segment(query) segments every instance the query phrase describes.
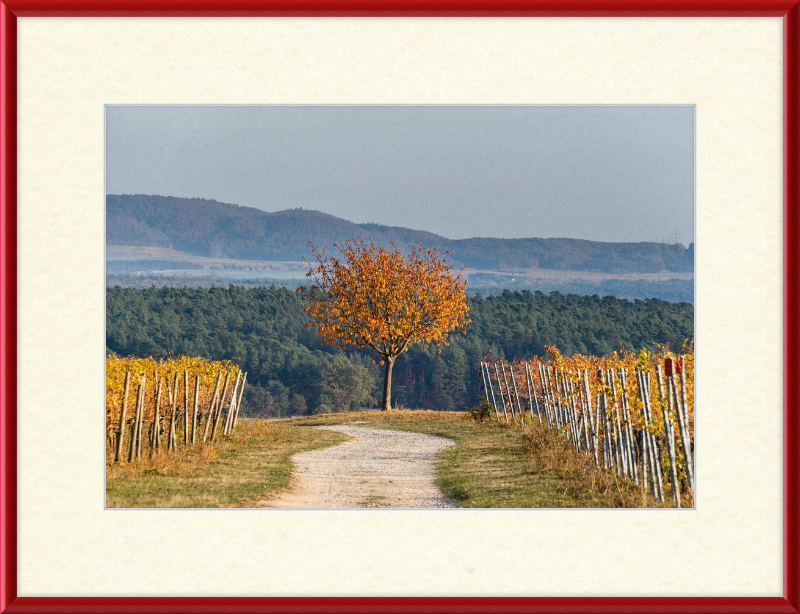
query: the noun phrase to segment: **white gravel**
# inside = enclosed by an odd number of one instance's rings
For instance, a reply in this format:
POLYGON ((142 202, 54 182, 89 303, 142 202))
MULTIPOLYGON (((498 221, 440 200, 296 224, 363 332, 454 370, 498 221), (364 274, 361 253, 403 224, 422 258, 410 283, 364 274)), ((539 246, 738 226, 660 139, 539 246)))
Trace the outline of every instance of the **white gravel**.
POLYGON ((298 454, 292 457, 298 469, 291 489, 268 501, 260 502, 264 507, 298 508, 356 508, 371 507, 394 508, 440 508, 453 507, 453 502, 444 497, 435 484, 433 466, 438 452, 453 445, 454 441, 442 437, 418 433, 379 429, 349 425, 335 425, 314 427, 344 433, 357 439, 326 449, 298 454))

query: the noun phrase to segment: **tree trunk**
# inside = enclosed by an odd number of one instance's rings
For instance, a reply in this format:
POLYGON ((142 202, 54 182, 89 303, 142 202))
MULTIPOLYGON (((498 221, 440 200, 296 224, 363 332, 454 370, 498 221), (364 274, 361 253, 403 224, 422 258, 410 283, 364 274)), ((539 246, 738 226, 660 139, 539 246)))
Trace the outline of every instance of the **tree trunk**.
POLYGON ((384 358, 386 366, 385 367, 385 375, 382 410, 386 410, 391 409, 391 381, 393 365, 395 358, 384 358))

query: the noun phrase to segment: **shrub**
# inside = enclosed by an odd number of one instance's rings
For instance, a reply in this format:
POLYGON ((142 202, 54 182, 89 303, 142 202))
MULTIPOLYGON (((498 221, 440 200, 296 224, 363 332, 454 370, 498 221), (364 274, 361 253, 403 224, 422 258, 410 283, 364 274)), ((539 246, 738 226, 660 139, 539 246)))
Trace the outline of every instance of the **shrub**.
POLYGON ((466 408, 470 418, 477 422, 482 422, 491 419, 492 412, 494 411, 494 407, 485 396, 482 396, 477 407, 473 408, 466 408))

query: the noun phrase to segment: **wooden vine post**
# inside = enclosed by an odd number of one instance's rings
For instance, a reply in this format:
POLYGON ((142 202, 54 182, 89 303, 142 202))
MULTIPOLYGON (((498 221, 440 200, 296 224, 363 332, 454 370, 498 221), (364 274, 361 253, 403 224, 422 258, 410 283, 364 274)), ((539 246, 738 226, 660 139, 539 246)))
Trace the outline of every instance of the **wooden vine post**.
POLYGON ((524 423, 523 412, 521 407, 517 385, 515 380, 513 364, 509 366, 509 368, 512 382, 514 390, 514 394, 516 401, 517 408, 520 418, 521 423, 524 423))
POLYGON ((500 396, 503 407, 506 424, 508 424, 508 414, 504 397, 501 379, 500 378, 499 369, 496 362, 494 366, 495 366, 496 379, 497 379, 500 396))
POLYGON ((151 447, 153 454, 160 450, 160 419, 159 412, 163 386, 164 382, 163 377, 158 383, 154 407, 154 416, 152 430, 151 447))
MULTIPOLYGON (((579 398, 581 409, 581 418, 583 429, 584 443, 587 454, 591 454, 591 449, 589 429, 589 416, 587 410, 586 398, 583 391, 583 388, 579 386, 578 389, 579 398)), ((578 380, 582 385, 583 379, 583 372, 581 369, 577 369, 577 376, 578 380)))
POLYGON ((681 393, 679 398, 674 374, 670 379, 673 388, 673 392, 675 399, 675 405, 678 411, 679 430, 687 475, 690 487, 694 494, 694 474, 692 444, 689 427, 688 409, 686 391, 685 370, 683 367, 683 357, 680 357, 676 364, 676 368, 680 377, 681 393))
MULTIPOLYGON (((118 427, 112 430, 109 446, 115 463, 127 462, 142 459, 143 449, 150 446, 151 458, 162 453, 162 436, 166 435, 165 446, 170 453, 177 449, 177 424, 180 419, 180 379, 184 380, 183 404, 184 441, 189 442, 189 429, 191 429, 191 445, 197 444, 202 429, 202 442, 206 443, 210 430, 212 443, 215 437, 218 423, 223 422, 223 434, 230 434, 236 427, 244 396, 244 391, 248 374, 240 370, 236 371, 235 385, 229 395, 229 385, 232 381, 232 371, 226 372, 223 387, 223 371, 218 372, 213 392, 205 398, 208 388, 201 389, 201 374, 195 374, 194 394, 192 407, 191 426, 189 415, 188 369, 183 370, 183 378, 179 371, 174 372, 174 380, 170 383, 170 375, 160 376, 157 368, 152 373, 152 397, 145 372, 140 375, 136 393, 135 407, 131 416, 130 408, 133 370, 125 371, 118 427), (201 408, 201 397, 207 399, 207 409, 205 400, 201 408), (162 401, 169 405, 162 410, 162 401), (126 440, 129 432, 131 441, 126 440)), ((116 400, 111 398, 107 403, 114 407, 116 400)), ((112 385, 109 380, 107 390, 112 385)))
POLYGON ((218 403, 218 406, 215 414, 211 432, 211 441, 213 442, 216 436, 217 428, 223 410, 225 398, 227 394, 229 384, 230 376, 230 372, 226 372, 226 376, 224 385, 222 395, 218 403))
POLYGON ((223 435, 229 434, 232 423, 232 415, 235 408, 239 383, 241 379, 242 371, 238 370, 231 398, 223 427, 223 435))
POLYGON ((184 370, 184 444, 188 446, 189 440, 189 392, 189 374, 188 370, 184 370))
POLYGON ((627 394, 627 370, 623 368, 619 368, 618 373, 622 393, 621 398, 622 410, 625 422, 625 431, 627 443, 629 476, 638 486, 638 462, 634 440, 631 412, 627 394))
POLYGON ((203 436, 204 444, 208 435, 209 426, 212 422, 213 415, 215 411, 219 393, 220 386, 222 379, 222 372, 220 372, 215 385, 206 418, 203 436))
POLYGON ((134 458, 138 458, 139 444, 138 446, 141 419, 143 409, 146 377, 143 373, 140 378, 140 381, 137 393, 137 400, 130 448, 128 462, 133 462, 134 458))
POLYGON ((484 379, 485 387, 487 393, 486 397, 488 402, 490 393, 491 395, 491 401, 496 417, 499 421, 499 412, 497 408, 493 387, 491 383, 491 375, 489 371, 488 364, 482 362, 481 366, 484 379))
MULTIPOLYGON (((485 393, 484 397, 488 400, 486 401, 489 402, 489 393, 484 368, 484 364, 481 360, 480 366, 481 376, 483 387, 485 393)), ((479 389, 478 398, 478 404, 480 404, 481 395, 479 389)))
POLYGON ((173 389, 169 390, 169 400, 171 409, 171 413, 168 437, 168 451, 176 450, 177 444, 176 430, 178 397, 179 374, 175 371, 173 389))
MULTIPOLYGON (((598 448, 599 444, 597 423, 594 416, 591 400, 592 395, 589 382, 588 369, 583 370, 583 380, 586 403, 592 434, 592 445, 595 463, 599 467, 599 452, 598 448)), ((598 420, 599 418, 599 408, 598 410, 598 420)))
POLYGON ((191 436, 191 444, 195 446, 196 440, 197 422, 199 398, 200 378, 199 373, 195 379, 195 383, 193 405, 192 421, 191 436))
POLYGON ((536 393, 536 389, 533 383, 533 377, 529 363, 525 362, 526 374, 526 379, 528 388, 529 400, 531 412, 532 423, 534 419, 533 412, 533 406, 536 405, 536 413, 540 425, 542 424, 542 420, 540 408, 536 393))
MULTIPOLYGON (((679 509, 681 507, 680 492, 680 486, 677 471, 677 458, 674 439, 674 427, 670 415, 673 410, 671 398, 667 398, 664 387, 664 379, 662 373, 661 365, 657 365, 656 370, 661 408, 668 454, 670 463, 670 474, 671 488, 673 492, 673 499, 679 509)), ((664 363, 669 364, 669 370, 671 373, 671 359, 668 358, 664 363)))
POLYGON ((501 365, 505 387, 507 394, 508 404, 512 414, 512 420, 516 422, 516 415, 511 394, 511 390, 509 384, 508 377, 506 373, 505 367, 505 363, 501 363, 501 365))
POLYGON ((620 413, 620 403, 618 397, 615 373, 613 369, 607 369, 607 377, 610 382, 614 407, 615 429, 615 435, 618 453, 618 469, 624 475, 629 475, 628 471, 629 463, 625 439, 623 436, 622 423, 620 413))
POLYGON ((123 443, 124 436, 126 415, 129 392, 131 374, 129 370, 125 377, 123 400, 120 417, 118 438, 117 442, 115 458, 115 462, 119 462, 122 455, 123 443))
POLYGON ((542 389, 542 393, 545 406, 545 413, 549 427, 554 427, 556 423, 555 420, 555 410, 551 391, 549 385, 549 381, 547 377, 547 369, 544 365, 540 363, 539 366, 540 384, 542 389))
POLYGON ((247 376, 247 372, 245 372, 243 378, 238 397, 236 405, 236 409, 234 414, 232 428, 231 426, 231 431, 235 429, 237 422, 243 394, 244 389, 246 382, 247 376))
MULTIPOLYGON (((547 348, 557 358, 548 364, 538 359, 509 364, 510 377, 504 361, 494 362, 494 377, 489 363, 480 362, 481 377, 488 401, 491 396, 496 418, 500 416, 492 377, 496 380, 506 420, 509 424, 508 407, 515 423, 518 413, 523 422, 527 411, 535 425, 534 406, 540 425, 546 424, 568 436, 576 451, 594 456, 595 464, 606 468, 638 485, 662 504, 667 497, 666 482, 670 482, 669 497, 679 509, 685 504, 683 488, 694 491, 694 479, 686 373, 681 362, 667 355, 662 363, 644 352, 637 357, 629 354, 621 362, 632 366, 635 375, 639 398, 637 403, 633 383, 628 381, 629 369, 619 365, 618 359, 596 359, 587 362, 584 357, 562 360, 557 352, 547 348), (585 365, 596 364, 596 382, 585 365), (517 382, 515 367, 519 367, 525 382, 517 382), (538 381, 533 374, 534 365, 538 370, 538 381)), ((238 410, 234 407, 234 425, 238 410)))

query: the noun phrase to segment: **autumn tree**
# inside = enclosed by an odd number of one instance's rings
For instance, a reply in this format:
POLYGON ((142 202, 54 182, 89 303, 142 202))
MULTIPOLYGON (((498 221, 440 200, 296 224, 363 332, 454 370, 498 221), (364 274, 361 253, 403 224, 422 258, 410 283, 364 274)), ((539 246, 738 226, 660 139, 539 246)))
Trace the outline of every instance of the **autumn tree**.
POLYGON ((397 357, 414 343, 424 343, 426 350, 431 344, 448 346, 454 332, 466 333, 463 329, 468 322, 464 280, 461 273, 455 274, 450 260, 437 250, 413 246, 405 258, 394 244, 388 249, 358 240, 345 241, 339 257, 327 256, 324 250, 320 253, 311 245, 314 262, 307 274, 314 282, 303 304, 324 343, 344 349, 350 347, 369 348, 378 354, 380 362, 385 365, 385 374, 382 410, 391 408, 391 385, 392 369, 397 357))

